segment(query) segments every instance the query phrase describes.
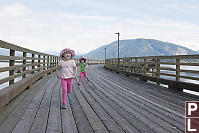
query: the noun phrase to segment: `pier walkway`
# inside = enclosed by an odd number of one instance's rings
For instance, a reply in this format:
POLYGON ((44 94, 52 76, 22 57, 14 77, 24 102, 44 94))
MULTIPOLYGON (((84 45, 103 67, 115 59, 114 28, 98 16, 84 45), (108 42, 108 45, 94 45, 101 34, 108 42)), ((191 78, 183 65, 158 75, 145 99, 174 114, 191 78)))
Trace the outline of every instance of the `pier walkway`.
POLYGON ((35 84, 17 96, 14 100, 9 103, 4 112, 0 114, 0 119, 4 119, 0 124, 0 133, 183 133, 185 129, 185 120, 184 115, 185 111, 184 106, 184 101, 199 100, 199 97, 189 94, 144 82, 133 79, 124 75, 120 74, 104 69, 104 65, 90 65, 88 68, 88 76, 90 81, 83 80, 80 86, 77 85, 78 76, 74 81, 72 93, 67 96, 67 109, 61 109, 62 100, 61 83, 56 77, 56 73, 49 74, 36 82, 35 84))

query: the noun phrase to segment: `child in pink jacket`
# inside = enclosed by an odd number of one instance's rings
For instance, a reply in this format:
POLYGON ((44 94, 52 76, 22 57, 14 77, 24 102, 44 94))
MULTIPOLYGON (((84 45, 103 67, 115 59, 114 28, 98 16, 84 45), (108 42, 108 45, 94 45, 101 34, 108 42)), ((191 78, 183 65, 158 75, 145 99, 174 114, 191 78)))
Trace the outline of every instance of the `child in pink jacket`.
POLYGON ((72 88, 73 80, 76 76, 77 70, 76 64, 73 58, 72 60, 72 57, 75 56, 75 54, 74 50, 71 50, 67 48, 61 51, 60 56, 63 59, 59 61, 58 65, 57 74, 57 78, 59 79, 61 78, 62 91, 62 95, 63 103, 62 108, 65 109, 67 108, 66 99, 67 93, 71 93, 72 92, 72 88), (60 72, 61 69, 61 74, 60 72))

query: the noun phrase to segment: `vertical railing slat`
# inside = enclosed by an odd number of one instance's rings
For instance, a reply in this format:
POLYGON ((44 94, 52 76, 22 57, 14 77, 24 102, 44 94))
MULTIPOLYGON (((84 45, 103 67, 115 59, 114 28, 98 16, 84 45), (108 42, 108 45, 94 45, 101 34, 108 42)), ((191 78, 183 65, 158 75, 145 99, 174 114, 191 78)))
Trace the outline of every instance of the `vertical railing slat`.
POLYGON ((138 61, 136 57, 135 62, 135 73, 138 73, 137 67, 137 63, 138 61))
MULTIPOLYGON (((9 60, 9 67, 16 65, 15 64, 15 60, 9 60)), ((14 58, 15 54, 15 50, 11 50, 10 48, 10 56, 13 56, 14 58)), ((9 76, 13 76, 14 74, 14 70, 10 70, 9 72, 9 76)), ((14 83, 14 79, 13 79, 9 81, 9 85, 15 84, 14 83)))
MULTIPOLYGON (((35 54, 32 54, 32 70, 36 69, 35 68, 34 63, 35 62, 34 59, 35 54)), ((32 71, 32 74, 34 74, 34 71, 32 71)))
MULTIPOLYGON (((156 77, 159 78, 160 78, 160 59, 157 59, 156 64, 157 68, 157 72, 156 77)), ((157 85, 160 85, 159 81, 158 83, 157 81, 157 85)))
POLYGON ((38 73, 40 70, 40 65, 41 67, 40 62, 41 64, 40 59, 41 55, 38 55, 38 69, 39 67, 38 73))
MULTIPOLYGON (((23 57, 26 58, 27 54, 26 52, 23 52, 23 57)), ((23 60, 23 65, 26 65, 26 59, 23 60)), ((26 70, 26 67, 23 67, 23 72, 27 71, 26 70)), ((26 76, 26 74, 23 74, 22 78, 25 78, 26 76)))
POLYGON ((43 70, 45 70, 46 63, 45 65, 46 62, 46 58, 45 60, 46 56, 44 54, 43 57, 43 70))
POLYGON ((180 58, 177 58, 176 61, 176 81, 180 81, 180 58))

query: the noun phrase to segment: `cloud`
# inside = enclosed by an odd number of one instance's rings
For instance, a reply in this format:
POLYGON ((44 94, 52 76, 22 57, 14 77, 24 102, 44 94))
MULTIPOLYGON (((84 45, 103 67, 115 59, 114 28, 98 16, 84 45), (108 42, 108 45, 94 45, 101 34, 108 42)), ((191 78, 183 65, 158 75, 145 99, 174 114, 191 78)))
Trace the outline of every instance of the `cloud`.
MULTIPOLYGON (((147 38, 151 38, 178 44, 197 50, 199 49, 198 43, 199 41, 199 28, 198 24, 193 24, 188 22, 184 22, 171 19, 161 19, 153 17, 143 16, 142 18, 118 16, 106 14, 79 14, 70 12, 49 10, 37 10, 32 7, 31 8, 22 3, 15 3, 17 4, 3 6, 0 10, 0 39, 6 41, 34 50, 41 51, 59 51, 66 47, 77 50, 75 52, 83 53, 88 52, 102 45, 110 43, 113 41, 117 40, 117 36, 113 33, 117 32, 121 33, 120 39, 147 38)), ((103 2, 101 5, 96 5, 102 7, 106 5, 103 2)), ((93 3, 88 3, 94 7, 95 2, 93 3)), ((110 4, 107 5, 107 9, 110 4)), ((114 4, 112 7, 114 8, 114 4)))
POLYGON ((22 4, 20 3, 16 3, 18 4, 8 5, 6 6, 1 9, 0 10, 0 17, 4 17, 8 18, 9 16, 9 18, 16 17, 23 17, 29 14, 31 11, 22 4))

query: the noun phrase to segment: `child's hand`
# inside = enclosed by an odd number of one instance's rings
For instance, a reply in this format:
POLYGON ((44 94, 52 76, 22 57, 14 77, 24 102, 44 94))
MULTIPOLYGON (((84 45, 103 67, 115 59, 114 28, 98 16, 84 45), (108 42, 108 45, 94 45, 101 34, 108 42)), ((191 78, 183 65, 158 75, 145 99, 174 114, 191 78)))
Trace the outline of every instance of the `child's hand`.
POLYGON ((75 79, 76 75, 73 75, 73 79, 75 79))
POLYGON ((60 75, 57 75, 57 79, 60 79, 60 75))

